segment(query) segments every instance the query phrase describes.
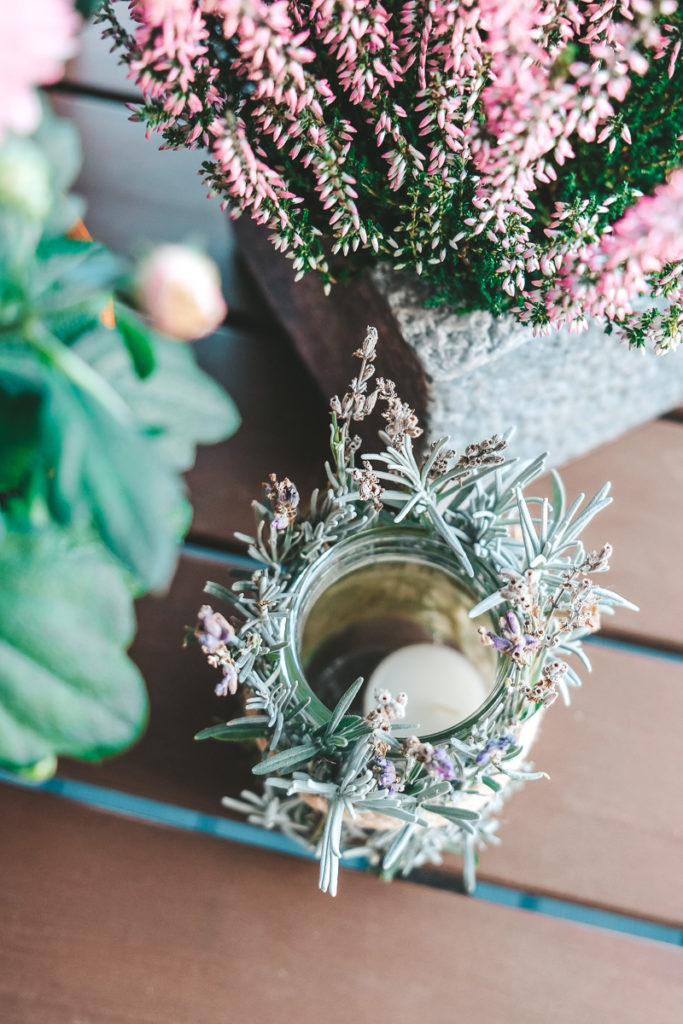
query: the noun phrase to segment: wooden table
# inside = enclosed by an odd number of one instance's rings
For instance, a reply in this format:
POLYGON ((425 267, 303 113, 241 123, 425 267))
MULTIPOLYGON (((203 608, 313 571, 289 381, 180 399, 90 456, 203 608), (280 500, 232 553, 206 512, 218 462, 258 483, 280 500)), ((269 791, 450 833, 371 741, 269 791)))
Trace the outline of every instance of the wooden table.
POLYGON ((226 704, 212 695, 213 675, 194 653, 178 648, 183 624, 192 620, 206 578, 223 580, 239 559, 232 532, 250 527, 249 502, 270 470, 293 478, 304 492, 316 484, 326 442, 326 406, 277 327, 264 314, 254 283, 245 278, 218 206, 204 201, 192 154, 160 154, 127 119, 123 101, 131 89, 91 36, 89 46, 56 99, 60 111, 76 118, 84 133, 85 166, 79 187, 89 200, 88 225, 94 236, 122 251, 141 238, 172 239, 202 233, 223 268, 230 313, 226 326, 198 347, 202 363, 232 392, 244 419, 234 439, 202 452, 188 479, 195 511, 193 527, 168 596, 140 601, 134 655, 148 682, 152 709, 149 729, 137 748, 101 766, 62 762, 58 778, 40 791, 0 784, 4 820, 0 1013, 1 1024, 263 1024, 277 1020, 292 1024, 477 1020, 479 1024, 672 1023, 683 1019, 683 945, 681 714, 683 707, 683 644, 680 601, 683 537, 677 527, 683 495, 683 424, 677 415, 651 423, 564 468, 569 491, 592 490, 611 477, 616 503, 594 523, 588 542, 610 539, 615 548, 611 585, 641 605, 641 614, 620 613, 592 645, 594 676, 568 709, 554 707, 533 755, 553 781, 532 783, 506 806, 501 825, 502 845, 483 854, 476 898, 462 896, 457 859, 390 886, 359 872, 345 870, 336 902, 316 892, 317 865, 286 852, 288 843, 223 815, 219 798, 250 784, 248 749, 194 743, 193 732, 226 713, 226 704))

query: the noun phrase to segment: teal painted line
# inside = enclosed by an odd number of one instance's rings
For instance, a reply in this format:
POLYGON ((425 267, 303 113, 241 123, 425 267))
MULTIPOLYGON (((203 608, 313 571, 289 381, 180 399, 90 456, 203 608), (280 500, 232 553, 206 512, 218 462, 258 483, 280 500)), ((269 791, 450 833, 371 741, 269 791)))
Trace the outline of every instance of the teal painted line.
POLYGON ((585 637, 583 642, 587 648, 594 646, 629 654, 671 662, 679 664, 683 663, 683 653, 675 650, 649 646, 632 641, 628 641, 613 637, 608 637, 601 635, 585 637))
POLYGON ((205 814, 181 806, 168 804, 131 794, 62 777, 55 777, 43 783, 35 784, 21 779, 0 770, 0 780, 27 789, 51 793, 93 808, 119 814, 142 821, 165 825, 187 831, 194 831, 216 836, 236 842, 294 855, 313 858, 313 854, 300 844, 279 832, 273 832, 247 823, 205 814))
POLYGON ((674 945, 683 946, 683 930, 653 922, 562 900, 509 889, 492 883, 478 882, 474 897, 483 901, 516 907, 544 915, 647 939, 674 945))
MULTIPOLYGON (((30 783, 0 769, 0 781, 29 790, 46 792, 95 809, 125 816, 132 819, 207 835, 305 859, 315 859, 315 855, 305 847, 282 833, 226 818, 201 813, 181 806, 168 804, 131 794, 57 776, 41 784, 30 783)), ((512 888, 481 881, 477 885, 473 898, 498 905, 521 909, 590 926, 683 947, 683 930, 653 922, 552 898, 538 896, 512 888)), ((446 876, 430 873, 423 885, 451 889, 456 888, 446 876)), ((344 857, 343 866, 352 869, 363 869, 366 865, 365 857, 344 857)))
MULTIPOLYGON (((0 781, 31 791, 47 792, 79 804, 144 822, 163 825, 185 831, 197 832, 239 843, 293 856, 314 860, 316 855, 302 844, 278 831, 272 831, 240 821, 206 814, 185 807, 165 803, 128 793, 57 776, 42 783, 32 783, 0 769, 0 781)), ((345 858, 344 866, 355 867, 365 866, 365 857, 345 858)))
POLYGON ((200 560, 213 561, 232 567, 245 569, 253 571, 262 564, 248 556, 237 553, 223 551, 191 542, 185 542, 181 547, 181 552, 188 557, 200 560))

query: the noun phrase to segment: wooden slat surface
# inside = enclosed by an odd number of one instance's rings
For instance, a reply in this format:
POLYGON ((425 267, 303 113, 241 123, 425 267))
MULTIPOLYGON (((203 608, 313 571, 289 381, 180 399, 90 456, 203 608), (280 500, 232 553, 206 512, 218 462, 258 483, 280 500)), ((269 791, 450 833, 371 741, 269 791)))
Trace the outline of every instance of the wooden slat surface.
POLYGON ((197 609, 206 599, 202 589, 207 579, 229 585, 231 578, 225 565, 200 559, 183 559, 169 594, 162 598, 147 598, 138 603, 138 633, 131 652, 146 680, 151 700, 151 713, 146 735, 127 754, 98 765, 66 761, 61 762, 62 773, 81 780, 213 814, 222 814, 220 800, 223 795, 252 785, 251 766, 254 754, 247 746, 194 741, 195 733, 209 724, 241 714, 239 700, 214 697, 216 674, 204 661, 197 648, 182 649, 184 626, 194 624, 197 609))
POLYGON ((607 539, 613 544, 612 570, 600 580, 640 606, 639 614, 621 611, 604 621, 604 631, 626 639, 637 639, 683 651, 683 619, 681 615, 681 581, 683 569, 683 532, 680 528, 680 512, 683 501, 683 425, 660 420, 646 424, 570 463, 560 470, 570 497, 582 492, 591 497, 605 481, 611 480, 614 503, 595 518, 584 534, 586 545, 598 548, 607 539))
POLYGON ((683 693, 683 663, 638 656, 609 649, 589 649, 595 670, 573 696, 571 708, 552 706, 531 755, 538 768, 547 771, 552 779, 534 781, 510 799, 501 816, 501 846, 488 849, 482 856, 481 877, 530 890, 624 911, 639 916, 683 925, 683 888, 677 879, 683 847, 683 776, 680 771, 680 728, 683 693))
POLYGON ((681 952, 666 945, 638 940, 403 883, 388 887, 369 876, 344 872, 341 897, 336 902, 314 891, 315 865, 193 834, 175 833, 99 814, 41 794, 27 794, 0 787, 0 805, 6 830, 0 855, 4 883, 0 889, 4 937, 0 954, 0 1004, 4 1024, 216 1024, 220 1021, 270 1022, 410 1024, 417 1020, 523 1021, 530 1024, 618 1021, 628 1024, 673 1024, 683 999, 681 952))
POLYGON ((198 540, 241 549, 233 536, 236 530, 253 534, 254 523, 251 501, 262 498, 262 485, 271 471, 295 481, 303 496, 325 483, 323 464, 329 453, 329 417, 326 404, 299 359, 283 338, 272 332, 242 332, 224 330, 198 344, 198 356, 202 364, 232 395, 242 416, 242 427, 232 438, 222 444, 201 449, 195 469, 187 476, 194 510, 192 536, 198 540))
MULTIPOLYGON (((680 756, 680 709, 683 696, 683 662, 639 656, 596 646, 590 649, 595 669, 568 709, 556 704, 549 712, 533 755, 536 764, 551 775, 551 780, 530 783, 511 799, 504 812, 500 831, 502 845, 482 853, 480 877, 517 888, 566 898, 683 927, 683 889, 675 882, 683 846, 683 776, 677 767, 680 756)), ((184 559, 172 590, 165 599, 147 599, 139 604, 139 633, 132 651, 148 682, 153 706, 148 734, 132 752, 97 768, 64 762, 63 771, 79 779, 221 815, 220 796, 259 786, 250 774, 251 753, 248 746, 192 741, 195 730, 238 714, 238 705, 212 696, 216 676, 205 666, 197 649, 179 650, 184 624, 193 622, 206 578, 228 583, 228 567, 216 563, 184 559)), ((450 857, 444 870, 459 875, 460 860, 450 857)))

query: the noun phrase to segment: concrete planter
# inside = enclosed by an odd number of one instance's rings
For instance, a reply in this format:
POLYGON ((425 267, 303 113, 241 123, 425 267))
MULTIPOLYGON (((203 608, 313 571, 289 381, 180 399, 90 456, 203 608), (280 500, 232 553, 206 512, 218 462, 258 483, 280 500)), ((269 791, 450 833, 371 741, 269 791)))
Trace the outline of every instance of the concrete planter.
POLYGON ((381 345, 378 373, 394 378, 402 395, 418 412, 429 437, 450 436, 456 447, 515 425, 514 453, 528 459, 547 449, 551 465, 562 463, 614 438, 629 429, 683 403, 683 349, 665 356, 632 351, 595 325, 579 336, 564 330, 542 339, 508 317, 498 318, 482 310, 462 315, 445 306, 428 308, 429 287, 412 274, 381 266, 325 297, 320 282, 312 275, 295 284, 290 262, 274 251, 265 234, 243 217, 234 224, 242 255, 277 319, 284 326, 326 396, 345 389, 351 370, 349 355, 361 340, 367 323, 378 327, 381 345))

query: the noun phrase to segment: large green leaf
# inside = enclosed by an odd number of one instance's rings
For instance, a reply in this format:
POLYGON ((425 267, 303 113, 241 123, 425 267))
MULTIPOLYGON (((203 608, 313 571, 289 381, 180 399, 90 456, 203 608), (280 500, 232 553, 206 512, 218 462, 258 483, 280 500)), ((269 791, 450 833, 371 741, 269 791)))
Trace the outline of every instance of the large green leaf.
POLYGON ((0 494, 17 490, 26 480, 34 467, 35 457, 35 450, 40 438, 40 396, 34 393, 25 393, 11 396, 2 393, 0 388, 0 438, 2 442, 0 446, 0 494))
MULTIPOLYGON (((0 397, 23 393, 40 395, 39 442, 30 461, 34 481, 42 481, 44 503, 57 523, 95 529, 105 543, 146 589, 162 589, 168 582, 175 566, 177 542, 189 523, 189 506, 185 500, 183 482, 166 464, 134 415, 117 393, 69 348, 52 339, 45 351, 56 363, 43 358, 16 337, 0 345, 0 397)), ((7 479, 29 467, 21 450, 17 451, 16 423, 5 423, 0 449, 10 452, 5 469, 7 479)))
POLYGON ((42 440, 41 407, 44 389, 44 376, 38 363, 25 346, 4 346, 0 344, 0 494, 14 491, 27 484, 28 479, 36 469, 36 451, 42 440))
POLYGON ((52 482, 52 506, 65 522, 92 522, 104 542, 141 582, 146 589, 161 589, 168 583, 175 565, 177 542, 187 529, 189 507, 184 499, 182 481, 162 460, 131 414, 118 416, 116 410, 85 388, 79 388, 57 373, 53 373, 45 414, 47 435, 59 440, 59 453, 52 482))
POLYGON ((116 328, 127 349, 137 376, 143 379, 149 377, 156 367, 156 347, 154 335, 131 309, 118 301, 114 306, 116 328))
POLYGON ((0 765, 27 774, 44 774, 53 757, 63 754, 86 759, 99 759, 124 749, 138 737, 147 719, 147 699, 142 677, 125 652, 134 632, 133 602, 111 557, 98 545, 74 548, 62 531, 55 530, 39 534, 8 531, 0 545, 0 765))
POLYGON ((142 381, 135 373, 123 344, 113 344, 111 331, 103 328, 84 335, 73 349, 113 386, 153 437, 157 453, 166 464, 182 472, 194 464, 196 444, 211 444, 229 437, 239 426, 240 418, 234 403, 222 388, 197 366, 192 347, 154 335, 155 370, 142 381))

